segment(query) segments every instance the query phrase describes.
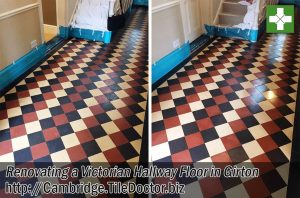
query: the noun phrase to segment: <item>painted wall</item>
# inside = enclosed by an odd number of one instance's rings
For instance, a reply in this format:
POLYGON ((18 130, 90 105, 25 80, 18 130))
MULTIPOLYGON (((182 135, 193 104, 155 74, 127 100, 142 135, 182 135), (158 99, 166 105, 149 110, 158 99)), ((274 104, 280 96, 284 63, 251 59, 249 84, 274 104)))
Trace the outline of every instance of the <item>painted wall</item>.
POLYGON ((10 11, 14 9, 22 7, 30 4, 35 3, 38 1, 36 0, 0 0, 0 13, 2 13, 10 11))
MULTIPOLYGON (((173 46, 173 41, 179 39, 181 45, 185 44, 184 26, 182 20, 182 15, 180 5, 184 0, 152 0, 152 5, 153 9, 152 11, 153 15, 152 24, 152 30, 153 34, 152 45, 153 49, 152 56, 153 63, 159 60, 163 57, 169 54, 176 49, 173 46), (165 9, 160 6, 174 2, 179 2, 172 6, 167 6, 165 9)), ((222 0, 212 0, 210 3, 206 0, 200 0, 201 9, 198 11, 201 12, 202 20, 203 24, 212 24, 215 17, 220 4, 222 0)), ((203 30, 205 29, 203 25, 203 30)))
POLYGON ((59 4, 57 6, 58 24, 60 26, 62 26, 67 27, 68 26, 74 11, 76 6, 77 0, 59 0, 59 4))
POLYGON ((38 0, 0 0, 0 64, 0 69, 2 69, 9 65, 14 61, 20 58, 30 51, 31 51, 31 41, 36 40, 38 45, 42 43, 42 33, 39 8, 41 8, 38 3, 38 7, 32 8, 18 13, 14 11, 21 8, 25 6, 30 6, 39 2, 38 0))
POLYGON ((56 9, 56 0, 42 0, 43 15, 44 23, 45 24, 57 26, 56 9))
MULTIPOLYGON (((153 63, 175 50, 173 46, 173 41, 179 39, 180 45, 184 45, 184 34, 182 21, 181 16, 180 5, 178 4, 159 11, 154 11, 152 17, 152 48, 154 49, 152 52, 152 57, 153 63)), ((168 2, 168 0, 160 1, 162 0, 153 0, 153 7, 158 6, 163 3, 168 2)))
MULTIPOLYGON (((36 40, 38 45, 43 44, 42 8, 41 4, 41 0, 0 0, 0 66, 0 70, 11 64, 15 61, 19 59, 32 50, 31 47, 31 41, 36 40), (16 14, 15 10, 16 11, 25 7, 30 7, 33 5, 38 5, 38 7, 31 9, 26 10, 16 14)), ((59 0, 58 8, 58 25, 67 26, 70 20, 76 4, 77 0, 59 0)))

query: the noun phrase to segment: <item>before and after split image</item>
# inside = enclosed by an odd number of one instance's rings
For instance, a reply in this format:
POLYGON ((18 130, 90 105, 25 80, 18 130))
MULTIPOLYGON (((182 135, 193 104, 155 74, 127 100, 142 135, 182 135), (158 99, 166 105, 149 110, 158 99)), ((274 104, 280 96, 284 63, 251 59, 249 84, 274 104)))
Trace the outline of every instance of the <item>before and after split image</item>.
POLYGON ((299 93, 300 51, 300 0, 0 0, 0 197, 77 198, 93 197, 106 198, 125 197, 194 198, 300 198, 300 97, 299 93))

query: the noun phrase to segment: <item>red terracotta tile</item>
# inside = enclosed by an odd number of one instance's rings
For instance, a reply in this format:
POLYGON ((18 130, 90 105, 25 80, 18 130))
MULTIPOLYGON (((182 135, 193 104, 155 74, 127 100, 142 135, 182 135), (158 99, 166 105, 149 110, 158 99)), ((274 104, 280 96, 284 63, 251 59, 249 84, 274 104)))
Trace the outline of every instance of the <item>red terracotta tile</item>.
POLYGON ((274 106, 278 108, 285 105, 285 103, 279 98, 274 98, 269 100, 274 106))
POLYGON ((26 130, 25 125, 21 125, 14 127, 10 128, 11 136, 11 138, 14 138, 22 136, 27 134, 26 130))
POLYGON ((186 96, 186 99, 188 103, 191 103, 199 101, 200 99, 198 95, 199 94, 191 94, 193 95, 186 96))
POLYGON ((275 167, 274 167, 273 163, 270 163, 270 160, 266 154, 264 154, 266 153, 262 154, 251 159, 251 162, 253 162, 254 167, 259 168, 260 172, 260 176, 261 175, 270 171, 274 170, 275 167))
POLYGON ((134 99, 130 97, 125 97, 127 98, 122 98, 122 100, 125 104, 129 106, 130 105, 136 104, 135 100, 134 99))
POLYGON ((270 136, 266 136, 264 137, 263 137, 257 140, 257 141, 265 152, 268 152, 277 148, 278 148, 278 146, 273 140, 270 136))
POLYGON ((123 117, 128 117, 132 115, 134 115, 134 111, 133 113, 131 109, 127 107, 124 107, 117 110, 122 114, 123 117))
POLYGON ((205 84, 214 83, 214 82, 213 78, 209 77, 207 78, 202 79, 202 80, 205 84))
POLYGON ((38 120, 38 118, 36 112, 30 112, 32 113, 28 113, 23 115, 24 123, 28 123, 33 122, 38 120))
POLYGON ((199 181, 201 187, 202 193, 204 197, 213 197, 223 192, 224 190, 221 183, 219 178, 218 178, 206 177, 208 178, 204 178, 199 181))
POLYGON ((14 100, 8 101, 5 103, 7 109, 18 107, 20 106, 19 101, 18 99, 14 100))
POLYGON ((182 151, 178 153, 172 155, 172 162, 182 163, 189 162, 189 163, 193 161, 191 157, 190 152, 187 150, 183 150, 185 151, 182 151))
POLYGON ((176 106, 176 111, 178 115, 184 114, 190 112, 191 112, 190 106, 187 104, 183 104, 185 105, 176 106))
POLYGON ((164 101, 171 100, 172 99, 172 95, 169 93, 165 93, 167 94, 161 94, 159 99, 161 102, 164 101))
POLYGON ((242 120, 236 120, 229 123, 229 124, 232 129, 234 133, 242 131, 247 129, 247 127, 242 120))
POLYGON ((209 117, 213 117, 213 116, 221 114, 221 111, 219 107, 217 106, 212 106, 205 108, 205 109, 209 117))
POLYGON ((57 129, 58 128, 53 127, 53 128, 46 129, 42 131, 43 133, 43 135, 46 141, 50 141, 58 138, 59 136, 60 138, 60 135, 57 129))
POLYGON ((213 163, 214 162, 222 163, 217 165, 220 165, 215 167, 222 168, 223 168, 227 165, 229 165, 225 162, 232 162, 230 157, 227 152, 224 152, 220 153, 211 157, 213 163))
POLYGON ((217 105, 218 103, 218 105, 221 104, 228 102, 228 100, 224 95, 220 95, 220 96, 213 97, 213 98, 217 105))
POLYGON ((0 142, 0 156, 3 155, 13 152, 12 144, 11 140, 7 140, 7 141, 0 142))
POLYGON ((166 131, 162 131, 158 132, 152 133, 152 146, 153 146, 164 143, 164 142, 168 142, 166 131))
POLYGON ((22 98, 29 97, 30 96, 29 91, 19 91, 21 92, 17 92, 18 98, 22 98))
POLYGON ((76 132, 76 135, 80 143, 81 144, 92 141, 93 139, 94 141, 94 138, 90 132, 89 130, 82 130, 84 131, 76 132))
POLYGON ((8 118, 7 111, 8 110, 0 110, 0 120, 3 120, 8 118))
POLYGON ((247 181, 243 184, 250 197, 257 197, 258 194, 261 197, 267 197, 271 194, 270 193, 264 183, 261 178, 255 178, 248 181, 247 181))
POLYGON ((56 85, 51 85, 52 90, 54 91, 63 90, 63 88, 61 84, 54 84, 56 85))
POLYGON ((99 105, 97 105, 89 107, 92 112, 94 115, 98 115, 104 113, 104 112, 103 108, 99 105))
POLYGON ((157 104, 153 104, 152 107, 152 112, 162 111, 161 110, 159 103, 155 103, 157 104))
POLYGON ((96 118, 92 116, 93 117, 84 118, 83 120, 84 122, 88 128, 92 128, 100 125, 96 118))
POLYGON ((119 118, 121 119, 114 120, 114 122, 121 131, 125 130, 131 127, 131 126, 125 118, 119 118))
POLYGON ((199 85, 201 86, 196 86, 195 89, 197 93, 208 91, 205 85, 199 85))
POLYGON ((202 145, 204 143, 201 133, 196 133, 186 136, 185 137, 186 142, 189 149, 202 145))
POLYGON ((272 120, 277 120, 275 119, 282 118, 283 117, 279 110, 275 109, 273 109, 266 111, 266 112, 272 120))
POLYGON ((65 114, 61 114, 61 115, 54 116, 53 119, 56 126, 64 125, 65 124, 69 123, 68 119, 65 114))
POLYGON ((34 160, 44 157, 50 154, 49 151, 48 147, 46 143, 41 143, 36 145, 35 145, 30 148, 31 150, 32 156, 34 160))
POLYGON ((77 146, 69 148, 67 150, 69 156, 71 161, 73 162, 77 162, 86 158, 87 157, 81 145, 77 145, 77 146))
POLYGON ((81 98, 80 94, 76 93, 75 93, 73 94, 68 95, 69 99, 73 102, 79 101, 83 99, 81 98))
POLYGON ((203 119, 196 121, 198 127, 201 131, 212 128, 214 126, 210 118, 207 118, 203 119))
POLYGON ((267 131, 266 132, 270 134, 270 135, 278 132, 282 130, 277 126, 275 122, 271 121, 263 124, 262 123, 263 128, 267 131))
POLYGON ((232 88, 229 86, 224 86, 226 87, 221 87, 220 89, 224 95, 225 94, 226 94, 234 92, 232 88))
POLYGON ((110 135, 109 136, 112 140, 116 146, 120 146, 129 142, 129 141, 122 132, 118 132, 110 135))
POLYGON ((79 93, 88 91, 86 87, 82 85, 78 86, 75 87, 75 88, 78 93, 79 91, 79 93))
POLYGON ((131 88, 128 89, 127 88, 125 92, 129 95, 135 95, 139 93, 135 90, 135 89, 131 88))
POLYGON ((46 92, 48 93, 44 93, 43 96, 45 100, 48 100, 56 98, 55 94, 52 92, 46 92))
POLYGON ((104 154, 109 163, 111 163, 124 162, 125 160, 124 158, 117 148, 113 148, 113 149, 108 150, 104 152, 104 154))
POLYGON ((238 139, 235 134, 232 134, 221 138, 222 141, 224 146, 227 149, 225 150, 230 150, 239 146, 240 146, 240 143, 238 139))
POLYGON ((244 118, 252 115, 252 114, 247 107, 242 108, 236 110, 236 111, 240 118, 244 118))
POLYGON ((170 91, 173 92, 177 91, 182 89, 180 85, 181 84, 177 84, 169 86, 170 91))
POLYGON ((166 119, 164 119, 164 124, 166 129, 175 127, 180 125, 180 121, 178 117, 176 116, 177 117, 173 117, 166 119))
POLYGON ((67 113, 72 112, 76 110, 75 106, 71 103, 69 103, 61 105, 61 107, 65 113, 67 113))
POLYGON ((234 78, 232 78, 225 81, 230 85, 238 84, 238 81, 234 78))
POLYGON ((45 101, 40 101, 42 102, 38 102, 34 103, 35 110, 37 111, 45 109, 49 108, 48 107, 45 101))

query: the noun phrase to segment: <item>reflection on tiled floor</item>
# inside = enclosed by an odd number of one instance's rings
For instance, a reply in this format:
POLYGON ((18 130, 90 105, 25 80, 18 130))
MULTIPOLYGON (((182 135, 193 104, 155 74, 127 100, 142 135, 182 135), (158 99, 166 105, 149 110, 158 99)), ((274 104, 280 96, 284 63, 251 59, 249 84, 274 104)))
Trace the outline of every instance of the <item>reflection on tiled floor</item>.
POLYGON ((51 57, 4 96, 0 98, 0 162, 28 162, 32 161, 65 162, 87 161, 96 162, 120 162, 139 161, 139 156, 141 145, 146 105, 148 80, 147 67, 147 13, 141 9, 136 12, 128 26, 119 32, 114 38, 113 43, 107 45, 97 42, 91 42, 73 39, 51 57))
POLYGON ((204 197, 223 196, 227 193, 237 192, 234 188, 240 189, 237 191, 246 193, 240 197, 259 195, 264 198, 273 193, 284 193, 286 189, 288 164, 291 153, 291 144, 293 129, 300 62, 299 39, 299 33, 286 35, 266 35, 258 42, 254 44, 245 41, 223 38, 219 38, 196 56, 174 75, 153 92, 152 123, 153 130, 152 139, 152 160, 158 162, 232 162, 236 163, 243 162, 283 162, 283 165, 270 170, 259 178, 247 181, 238 181, 233 185, 226 185, 216 178, 212 183, 212 179, 205 179, 192 184, 199 187, 199 182, 204 197))

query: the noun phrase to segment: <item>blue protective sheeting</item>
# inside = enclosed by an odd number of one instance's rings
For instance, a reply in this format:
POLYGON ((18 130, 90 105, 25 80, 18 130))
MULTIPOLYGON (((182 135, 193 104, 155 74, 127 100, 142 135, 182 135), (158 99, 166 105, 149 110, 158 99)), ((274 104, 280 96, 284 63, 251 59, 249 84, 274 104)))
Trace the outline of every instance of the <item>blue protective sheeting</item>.
POLYGON ((221 27, 205 25, 205 27, 209 36, 220 36, 232 38, 239 38, 248 40, 252 42, 256 42, 258 38, 258 30, 251 30, 247 29, 243 30, 239 28, 229 27, 221 27))
POLYGON ((104 31, 96 31, 87 29, 71 28, 70 31, 70 36, 78 38, 82 38, 84 39, 96 41, 100 41, 106 43, 110 43, 112 34, 112 32, 108 31, 102 32, 104 31))
POLYGON ((296 0, 279 0, 279 4, 290 4, 290 5, 294 4, 296 0))
POLYGON ((169 54, 158 61, 152 65, 152 84, 156 83, 159 80, 169 72, 182 62, 187 58, 188 58, 191 52, 189 43, 185 43, 184 45, 169 54))
POLYGON ((133 5, 137 5, 148 6, 148 0, 134 0, 133 3, 133 5))
POLYGON ((110 43, 111 41, 112 32, 110 31, 104 31, 106 32, 101 31, 97 31, 86 29, 73 28, 60 26, 59 30, 60 30, 59 36, 65 39, 69 38, 70 37, 80 38, 88 40, 98 41, 106 43, 110 43))
POLYGON ((65 39, 68 39, 70 35, 69 30, 70 28, 69 27, 59 26, 59 36, 65 39))
POLYGON ((40 61, 45 57, 47 48, 45 44, 42 44, 25 55, 16 61, 12 64, 8 66, 4 69, 0 71, 0 90, 4 89, 29 70, 36 64, 40 61))

